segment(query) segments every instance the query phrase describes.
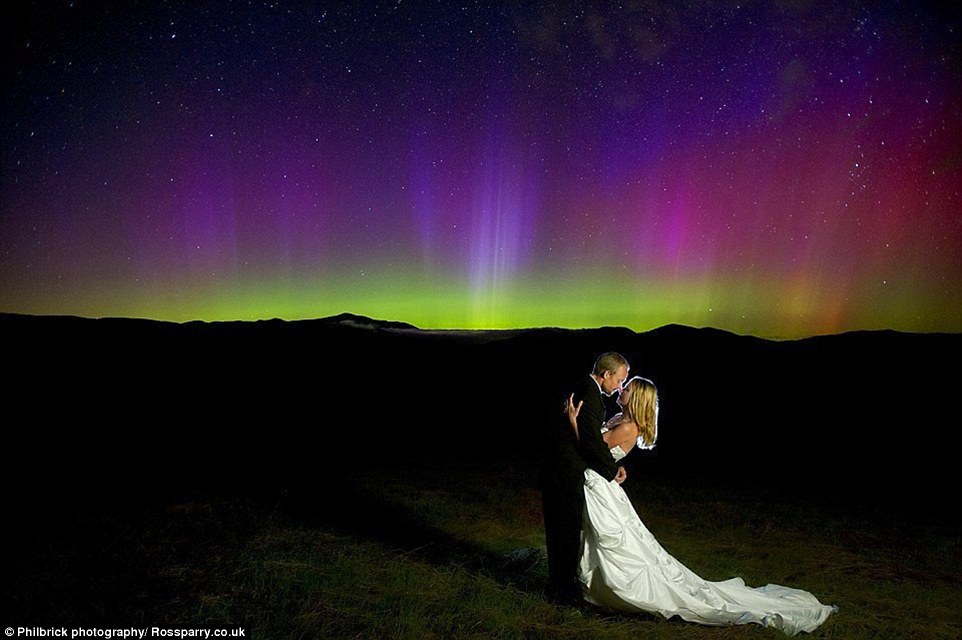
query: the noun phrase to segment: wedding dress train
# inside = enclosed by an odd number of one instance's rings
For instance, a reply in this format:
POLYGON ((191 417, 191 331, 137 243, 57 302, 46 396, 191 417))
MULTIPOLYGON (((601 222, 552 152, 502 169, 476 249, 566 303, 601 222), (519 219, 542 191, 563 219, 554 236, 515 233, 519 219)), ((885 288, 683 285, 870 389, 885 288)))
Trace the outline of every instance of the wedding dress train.
MULTIPOLYGON (((580 578, 586 599, 595 605, 616 611, 657 613, 667 618, 677 616, 688 621, 710 625, 726 625, 754 623, 777 628, 789 635, 815 630, 837 607, 822 604, 811 594, 802 590, 771 584, 756 588, 747 587, 741 577, 718 582, 705 581, 667 553, 644 525, 620 485, 608 481, 590 468, 585 473, 585 490, 586 498, 580 578)), ((621 450, 612 452, 617 459, 621 450)))

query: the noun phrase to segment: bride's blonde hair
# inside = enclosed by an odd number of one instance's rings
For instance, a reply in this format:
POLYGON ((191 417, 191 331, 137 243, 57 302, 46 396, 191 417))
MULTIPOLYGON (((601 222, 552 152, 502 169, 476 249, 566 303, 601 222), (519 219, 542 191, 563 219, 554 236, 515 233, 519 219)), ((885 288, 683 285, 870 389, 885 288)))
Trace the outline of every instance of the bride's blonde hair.
POLYGON ((630 392, 628 401, 623 410, 625 417, 631 420, 639 427, 639 447, 644 442, 644 449, 653 447, 657 438, 657 415, 658 401, 657 390, 654 384, 649 380, 637 375, 627 382, 623 387, 630 392))

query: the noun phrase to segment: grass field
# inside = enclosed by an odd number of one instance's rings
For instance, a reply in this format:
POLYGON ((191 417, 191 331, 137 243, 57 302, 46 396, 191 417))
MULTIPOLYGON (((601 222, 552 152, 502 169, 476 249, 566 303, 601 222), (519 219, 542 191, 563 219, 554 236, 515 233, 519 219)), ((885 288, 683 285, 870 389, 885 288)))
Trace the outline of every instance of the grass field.
MULTIPOLYGON (((3 621, 8 625, 151 624, 177 623, 250 625, 254 638, 539 638, 684 639, 785 637, 779 632, 755 626, 717 628, 645 616, 608 615, 594 610, 555 606, 544 599, 545 562, 512 562, 510 554, 517 549, 544 547, 539 495, 529 470, 512 461, 441 465, 435 461, 351 475, 334 471, 320 472, 317 484, 245 496, 228 493, 154 494, 137 503, 78 512, 8 556, 12 569, 4 597, 21 619, 3 621)), ((959 638, 962 634, 962 552, 958 527, 948 519, 914 518, 883 509, 840 505, 761 488, 736 490, 675 480, 631 477, 625 486, 648 528, 676 558, 710 581, 740 576, 753 587, 773 582, 810 590, 824 603, 837 604, 840 610, 809 638, 959 638)))

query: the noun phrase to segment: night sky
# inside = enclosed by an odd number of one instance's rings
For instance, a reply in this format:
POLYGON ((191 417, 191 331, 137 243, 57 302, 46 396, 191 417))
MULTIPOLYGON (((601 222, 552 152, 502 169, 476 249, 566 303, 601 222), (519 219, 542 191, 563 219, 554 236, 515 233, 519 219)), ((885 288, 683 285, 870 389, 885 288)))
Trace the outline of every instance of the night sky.
POLYGON ((324 317, 345 311, 432 328, 625 326, 642 331, 671 322, 771 337, 794 337, 861 329, 962 332, 962 125, 959 3, 758 1, 752 2, 497 3, 493 2, 75 2, 5 3, 4 7, 0 249, 0 312, 193 320, 324 317))

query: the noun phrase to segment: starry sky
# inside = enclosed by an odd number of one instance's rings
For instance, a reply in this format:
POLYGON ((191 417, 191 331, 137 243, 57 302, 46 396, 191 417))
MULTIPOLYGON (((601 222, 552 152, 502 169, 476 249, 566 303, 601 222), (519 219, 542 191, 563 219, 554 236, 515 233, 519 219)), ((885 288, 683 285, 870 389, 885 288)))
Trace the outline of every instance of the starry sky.
POLYGON ((962 259, 960 14, 959 3, 763 1, 542 3, 486 2, 49 1, 3 4, 2 174, 0 178, 0 312, 142 317, 176 321, 320 317, 349 312, 431 328, 583 327, 624 326, 640 331, 675 322, 770 337, 796 337, 861 329, 962 332, 962 259))

